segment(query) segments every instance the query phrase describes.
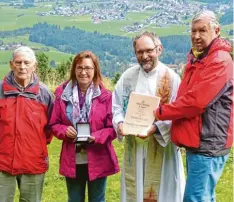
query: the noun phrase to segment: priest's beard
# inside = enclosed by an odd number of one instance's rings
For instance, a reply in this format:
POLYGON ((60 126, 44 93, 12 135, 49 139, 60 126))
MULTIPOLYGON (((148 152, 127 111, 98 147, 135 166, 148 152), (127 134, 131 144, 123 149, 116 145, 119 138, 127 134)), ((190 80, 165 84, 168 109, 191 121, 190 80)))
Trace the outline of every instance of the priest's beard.
POLYGON ((157 66, 158 62, 158 57, 154 58, 153 60, 153 58, 147 59, 141 61, 140 65, 144 70, 145 72, 149 72, 155 68, 157 66))

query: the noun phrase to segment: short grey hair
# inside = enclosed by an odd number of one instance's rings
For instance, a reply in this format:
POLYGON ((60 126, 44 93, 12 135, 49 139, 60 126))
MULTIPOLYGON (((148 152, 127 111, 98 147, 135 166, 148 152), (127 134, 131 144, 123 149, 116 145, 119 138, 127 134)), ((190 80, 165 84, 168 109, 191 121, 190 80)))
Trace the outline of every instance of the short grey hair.
POLYGON ((13 51, 12 56, 12 60, 13 62, 17 54, 22 53, 27 53, 31 58, 33 62, 37 63, 35 52, 30 48, 26 46, 21 46, 17 48, 13 51))
POLYGON ((214 12, 209 10, 204 10, 202 11, 201 11, 196 14, 195 15, 192 20, 192 22, 199 20, 206 19, 209 21, 210 27, 210 28, 214 30, 220 26, 219 22, 218 21, 214 12))
POLYGON ((160 38, 154 33, 152 32, 145 31, 141 33, 137 35, 137 36, 133 38, 133 47, 135 51, 136 44, 138 39, 142 37, 143 36, 147 36, 152 39, 152 40, 155 45, 155 46, 162 45, 160 38))

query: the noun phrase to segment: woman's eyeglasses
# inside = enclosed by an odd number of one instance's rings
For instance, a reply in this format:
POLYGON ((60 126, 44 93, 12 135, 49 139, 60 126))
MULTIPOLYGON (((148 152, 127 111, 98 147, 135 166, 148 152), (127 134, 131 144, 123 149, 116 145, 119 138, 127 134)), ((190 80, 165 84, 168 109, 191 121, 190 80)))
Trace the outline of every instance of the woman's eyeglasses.
POLYGON ((78 66, 77 68, 76 66, 76 70, 75 68, 76 72, 81 73, 83 70, 87 73, 91 73, 89 72, 93 71, 94 68, 92 67, 87 67, 89 66, 85 67, 78 66))

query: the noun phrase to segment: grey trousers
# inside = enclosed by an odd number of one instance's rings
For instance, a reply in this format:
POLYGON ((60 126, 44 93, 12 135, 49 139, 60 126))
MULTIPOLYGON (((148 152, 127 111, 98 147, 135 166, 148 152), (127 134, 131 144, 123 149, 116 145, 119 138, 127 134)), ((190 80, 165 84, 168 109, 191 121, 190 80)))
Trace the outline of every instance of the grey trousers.
POLYGON ((14 198, 16 186, 17 182, 20 194, 19 198, 19 202, 40 202, 41 200, 42 193, 44 181, 45 174, 34 174, 36 175, 23 174, 14 176, 8 173, 4 172, 0 172, 0 202, 14 202, 14 198))

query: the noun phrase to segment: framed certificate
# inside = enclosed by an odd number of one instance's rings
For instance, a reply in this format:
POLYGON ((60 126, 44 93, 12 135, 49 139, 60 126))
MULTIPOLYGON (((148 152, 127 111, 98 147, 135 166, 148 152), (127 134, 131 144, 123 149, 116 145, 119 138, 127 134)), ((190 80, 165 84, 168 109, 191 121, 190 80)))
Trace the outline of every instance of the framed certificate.
POLYGON ((123 126, 123 132, 124 134, 128 134, 135 135, 140 134, 144 135, 152 125, 155 119, 154 115, 153 114, 153 110, 154 110, 158 107, 160 102, 160 98, 156 96, 152 96, 141 94, 137 94, 139 93, 132 92, 130 95, 129 101, 127 109, 123 126))
POLYGON ((77 132, 77 136, 75 142, 88 142, 91 132, 90 131, 90 124, 88 123, 77 123, 76 126, 77 132))

